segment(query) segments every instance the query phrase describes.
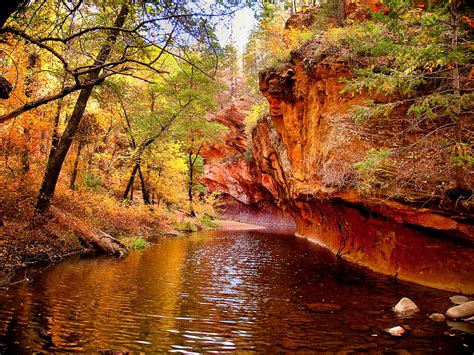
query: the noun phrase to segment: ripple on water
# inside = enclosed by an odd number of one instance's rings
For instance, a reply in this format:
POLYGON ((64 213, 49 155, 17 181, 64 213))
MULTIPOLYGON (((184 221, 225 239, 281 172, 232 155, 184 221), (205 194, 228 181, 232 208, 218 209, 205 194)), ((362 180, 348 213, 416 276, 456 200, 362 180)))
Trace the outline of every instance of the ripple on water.
POLYGON ((130 351, 162 351, 184 353, 239 351, 280 352, 307 351, 392 351, 403 350, 447 353, 472 351, 473 335, 451 330, 447 324, 433 322, 426 315, 435 312, 443 312, 449 305, 449 293, 403 283, 394 283, 386 278, 337 259, 329 252, 304 240, 290 236, 255 232, 237 233, 208 232, 196 234, 189 238, 163 238, 154 246, 141 252, 134 252, 122 260, 106 258, 75 259, 36 273, 33 282, 0 291, 0 352, 125 350, 130 351), (403 296, 412 298, 423 311, 411 318, 399 319, 390 309, 403 296), (382 330, 400 324, 406 324, 431 336, 425 338, 409 336, 394 340, 382 330), (340 310, 320 313, 307 306, 312 303, 333 303, 341 306, 340 310))

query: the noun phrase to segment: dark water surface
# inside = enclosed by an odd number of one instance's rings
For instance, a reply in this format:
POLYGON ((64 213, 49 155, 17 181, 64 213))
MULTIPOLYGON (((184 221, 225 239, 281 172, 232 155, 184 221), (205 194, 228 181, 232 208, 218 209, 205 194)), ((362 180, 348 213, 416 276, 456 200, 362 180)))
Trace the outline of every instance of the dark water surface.
POLYGON ((398 351, 402 350, 445 353, 473 353, 474 335, 454 329, 446 323, 437 323, 426 317, 433 312, 444 312, 450 305, 450 293, 404 283, 398 283, 338 259, 329 252, 305 240, 286 235, 257 232, 201 232, 190 237, 160 238, 154 246, 142 251, 133 252, 124 260, 102 257, 69 260, 32 274, 33 281, 14 286, 7 290, 0 290, 0 352, 25 353, 29 352, 122 350, 130 351, 209 352, 255 351, 265 353, 305 351, 398 351), (411 298, 423 310, 412 318, 398 318, 390 309, 403 296, 411 298), (401 338, 393 338, 382 330, 397 325, 409 325, 414 332, 401 338), (311 303, 335 303, 343 308, 330 312, 318 312, 307 308, 311 303))

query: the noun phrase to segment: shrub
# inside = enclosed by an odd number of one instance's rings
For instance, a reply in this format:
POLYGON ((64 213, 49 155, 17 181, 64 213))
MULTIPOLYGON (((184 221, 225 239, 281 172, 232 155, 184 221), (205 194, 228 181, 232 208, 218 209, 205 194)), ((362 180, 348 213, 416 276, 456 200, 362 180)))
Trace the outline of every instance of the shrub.
POLYGON ((202 225, 212 228, 216 228, 218 225, 215 223, 213 221, 211 216, 207 214, 203 214, 200 218, 200 221, 202 225))
POLYGON ((198 230, 198 226, 194 223, 190 221, 181 221, 183 222, 178 222, 175 224, 175 228, 177 231, 184 232, 197 232, 198 230))
POLYGON ((130 248, 133 249, 137 250, 140 249, 144 249, 150 246, 152 244, 147 241, 141 236, 136 237, 131 244, 130 248))

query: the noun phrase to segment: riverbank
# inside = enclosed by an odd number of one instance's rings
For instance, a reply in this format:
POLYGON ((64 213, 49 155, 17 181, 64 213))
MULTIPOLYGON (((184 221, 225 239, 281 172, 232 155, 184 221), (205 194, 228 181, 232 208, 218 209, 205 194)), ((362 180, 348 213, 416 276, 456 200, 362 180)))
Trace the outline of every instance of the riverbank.
POLYGON ((136 205, 130 202, 121 202, 112 196, 84 191, 79 192, 61 188, 53 202, 55 212, 41 218, 36 217, 32 202, 28 200, 22 200, 3 217, 3 226, 0 226, 0 285, 8 284, 17 271, 25 267, 37 264, 47 264, 54 263, 73 255, 94 253, 98 250, 90 243, 81 231, 101 231, 117 239, 130 248, 137 237, 141 239, 149 239, 162 235, 174 235, 198 230, 212 226, 211 218, 205 212, 210 208, 199 206, 198 217, 189 217, 185 210, 169 210, 164 206, 150 205, 136 205))

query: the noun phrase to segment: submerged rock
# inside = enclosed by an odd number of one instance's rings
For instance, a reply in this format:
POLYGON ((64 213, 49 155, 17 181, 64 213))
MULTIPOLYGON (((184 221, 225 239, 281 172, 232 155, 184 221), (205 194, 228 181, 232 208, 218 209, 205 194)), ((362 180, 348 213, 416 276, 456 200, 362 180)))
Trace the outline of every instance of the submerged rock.
POLYGON ((445 316, 443 314, 439 313, 434 313, 430 315, 429 318, 434 321, 439 322, 443 322, 445 320, 445 316))
POLYGON ((411 300, 409 298, 403 297, 393 308, 393 310, 400 315, 408 316, 420 311, 416 304, 411 300))
POLYGON ((450 301, 454 304, 458 305, 463 304, 469 302, 469 298, 465 297, 467 296, 460 295, 450 296, 450 301))
POLYGON ((396 326, 389 329, 386 329, 386 332, 393 336, 401 336, 406 333, 406 332, 404 328, 400 326, 396 326))
POLYGON ((470 317, 470 316, 474 316, 474 301, 470 301, 457 306, 452 307, 448 309, 446 313, 446 317, 454 319, 470 317))
POLYGON ((427 330, 420 329, 416 329, 411 332, 411 335, 417 338, 434 338, 438 336, 438 334, 431 332, 427 330))
POLYGON ((342 308, 340 305, 329 303, 312 303, 305 306, 310 310, 316 312, 322 312, 320 313, 326 312, 337 311, 341 309, 342 308))
POLYGON ((366 331, 370 330, 370 327, 368 325, 364 324, 353 324, 348 327, 352 330, 359 331, 366 331))
POLYGON ((474 325, 466 322, 464 322, 448 321, 447 324, 453 329, 466 333, 474 335, 474 325))

